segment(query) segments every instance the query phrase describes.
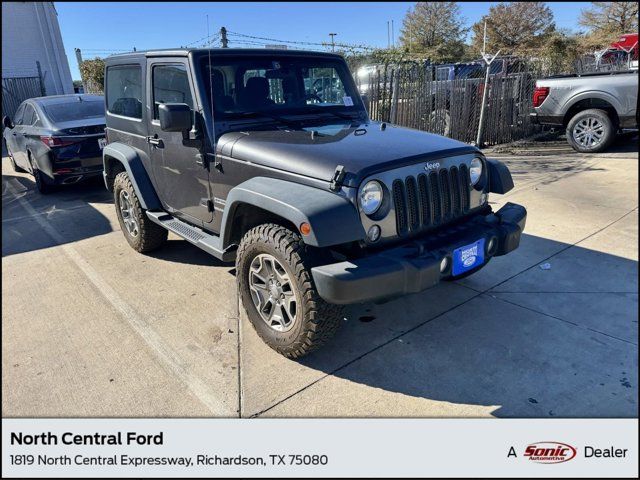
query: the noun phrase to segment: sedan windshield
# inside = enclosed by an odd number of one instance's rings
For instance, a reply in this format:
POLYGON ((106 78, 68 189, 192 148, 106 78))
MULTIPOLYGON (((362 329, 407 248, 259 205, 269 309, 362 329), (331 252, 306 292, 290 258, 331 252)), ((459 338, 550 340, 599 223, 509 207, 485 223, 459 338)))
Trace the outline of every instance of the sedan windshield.
POLYGON ((237 119, 259 117, 263 112, 265 117, 273 119, 276 115, 301 114, 315 114, 325 111, 341 118, 349 118, 350 114, 361 113, 360 101, 352 86, 352 82, 349 72, 342 62, 331 59, 308 57, 240 56, 214 56, 210 59, 205 54, 201 60, 201 71, 206 95, 210 101, 213 96, 213 104, 216 118, 237 119))
POLYGON ((69 121, 103 117, 105 116, 105 107, 103 101, 81 101, 73 100, 73 101, 61 103, 52 103, 41 105, 45 113, 50 120, 55 123, 60 123, 69 121))

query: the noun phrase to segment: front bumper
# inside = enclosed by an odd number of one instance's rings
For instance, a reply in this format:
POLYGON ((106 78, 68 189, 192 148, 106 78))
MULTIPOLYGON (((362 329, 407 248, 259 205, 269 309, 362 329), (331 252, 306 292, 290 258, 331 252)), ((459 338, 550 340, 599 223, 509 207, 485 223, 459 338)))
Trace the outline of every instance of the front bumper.
POLYGON ((504 255, 514 250, 519 246, 520 238, 526 223, 526 209, 519 205, 508 203, 497 212, 475 217, 462 224, 447 227, 402 245, 361 258, 316 267, 312 268, 312 275, 320 296, 327 302, 337 304, 349 304, 396 297, 425 290, 436 285, 444 278, 453 278, 450 273, 453 250, 485 238, 485 261, 478 269, 485 265, 492 257, 504 255), (448 267, 444 273, 440 273, 440 264, 445 257, 449 258, 448 267), (486 250, 492 238, 495 247, 490 251, 486 250))

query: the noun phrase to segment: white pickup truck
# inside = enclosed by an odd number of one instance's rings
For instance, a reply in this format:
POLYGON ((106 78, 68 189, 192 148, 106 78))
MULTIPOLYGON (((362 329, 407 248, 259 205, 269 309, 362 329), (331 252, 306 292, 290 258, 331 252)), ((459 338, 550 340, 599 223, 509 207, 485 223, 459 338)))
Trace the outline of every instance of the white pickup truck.
POLYGON ((566 128, 567 141, 578 152, 593 153, 605 150, 614 140, 616 133, 624 129, 638 129, 638 70, 620 72, 594 73, 570 75, 560 75, 538 80, 533 93, 533 108, 532 119, 535 123, 566 128))

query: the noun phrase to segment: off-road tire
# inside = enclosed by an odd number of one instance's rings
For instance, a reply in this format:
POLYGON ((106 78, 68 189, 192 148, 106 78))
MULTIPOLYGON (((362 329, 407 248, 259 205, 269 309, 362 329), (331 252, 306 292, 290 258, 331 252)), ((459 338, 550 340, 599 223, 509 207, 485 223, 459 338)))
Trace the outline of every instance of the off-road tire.
POLYGON ((318 294, 310 270, 318 262, 318 258, 305 244, 299 234, 277 224, 263 224, 248 231, 242 239, 236 257, 236 269, 241 300, 248 317, 257 333, 269 347, 288 358, 300 358, 324 345, 335 333, 343 319, 341 306, 327 303, 318 294), (255 256, 265 253, 271 255, 283 265, 289 277, 295 284, 301 309, 297 312, 295 322, 289 331, 279 332, 270 327, 262 318, 254 305, 249 287, 249 269, 255 256))
POLYGON ((149 252, 158 248, 166 242, 168 235, 168 231, 150 220, 141 205, 131 182, 126 172, 121 172, 116 177, 114 181, 114 202, 119 223, 124 236, 131 247, 135 250, 141 253, 149 252), (125 190, 128 194, 135 219, 138 224, 138 233, 135 237, 130 234, 125 225, 120 208, 120 191, 125 190))
POLYGON ((28 157, 35 183, 36 188, 40 194, 46 195, 50 193, 54 190, 54 186, 47 183, 46 182, 42 173, 39 169, 36 162, 32 157, 30 153, 28 153, 28 157))
POLYGON ((596 109, 589 109, 579 112, 570 119, 566 129, 566 135, 569 145, 575 150, 582 153, 596 153, 604 151, 611 145, 615 138, 617 128, 604 110, 596 109), (597 120, 603 127, 603 132, 601 141, 592 147, 579 144, 574 137, 574 129, 578 123, 589 118, 597 120))

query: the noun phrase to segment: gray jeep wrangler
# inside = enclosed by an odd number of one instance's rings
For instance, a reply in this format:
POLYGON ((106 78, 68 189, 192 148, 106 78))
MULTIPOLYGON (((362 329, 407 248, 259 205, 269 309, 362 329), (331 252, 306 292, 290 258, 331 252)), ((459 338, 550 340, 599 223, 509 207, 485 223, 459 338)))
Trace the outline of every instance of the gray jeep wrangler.
POLYGON ((494 213, 488 203, 488 192, 506 193, 513 185, 509 170, 500 162, 486 159, 477 148, 432 134, 371 121, 344 60, 338 55, 314 52, 246 49, 181 49, 116 55, 107 59, 105 77, 107 144, 103 151, 105 184, 113 192, 117 214, 125 239, 138 252, 148 252, 163 245, 169 230, 226 263, 235 261, 240 299, 254 328, 268 345, 288 358, 302 357, 328 340, 342 321, 341 305, 387 299, 433 287, 442 280, 459 279, 482 268, 493 257, 507 254, 518 247, 527 212, 522 206, 509 203, 494 213))

